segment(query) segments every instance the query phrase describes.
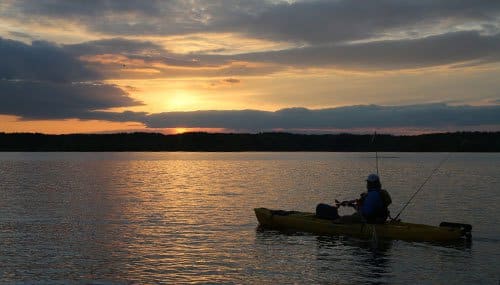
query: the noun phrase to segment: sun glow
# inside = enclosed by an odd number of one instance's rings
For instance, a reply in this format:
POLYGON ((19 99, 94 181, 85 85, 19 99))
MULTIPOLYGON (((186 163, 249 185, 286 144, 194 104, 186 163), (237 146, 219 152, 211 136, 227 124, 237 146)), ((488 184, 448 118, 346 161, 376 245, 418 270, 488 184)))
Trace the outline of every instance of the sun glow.
POLYGON ((167 98, 165 104, 165 109, 175 111, 191 110, 195 106, 200 103, 197 97, 190 92, 185 90, 174 90, 171 94, 166 96, 167 98))

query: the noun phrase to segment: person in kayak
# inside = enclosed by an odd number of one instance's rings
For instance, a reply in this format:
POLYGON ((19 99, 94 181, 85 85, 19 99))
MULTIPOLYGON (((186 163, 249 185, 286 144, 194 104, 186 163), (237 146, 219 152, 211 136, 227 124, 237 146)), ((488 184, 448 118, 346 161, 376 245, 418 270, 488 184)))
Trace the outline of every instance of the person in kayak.
POLYGON ((379 176, 375 174, 370 174, 367 179, 367 192, 363 196, 361 200, 359 205, 362 216, 370 223, 384 223, 388 217, 389 213, 388 206, 392 202, 389 193, 385 190, 381 188, 381 184, 379 176))
MULTIPOLYGON (((392 201, 388 192, 381 188, 381 184, 379 176, 375 174, 370 174, 367 179, 367 192, 362 193, 359 198, 354 202, 357 212, 351 215, 339 217, 336 221, 343 223, 357 223, 361 222, 365 223, 384 223, 389 215, 388 206, 392 201)), ((340 205, 344 205, 341 202, 340 205)))

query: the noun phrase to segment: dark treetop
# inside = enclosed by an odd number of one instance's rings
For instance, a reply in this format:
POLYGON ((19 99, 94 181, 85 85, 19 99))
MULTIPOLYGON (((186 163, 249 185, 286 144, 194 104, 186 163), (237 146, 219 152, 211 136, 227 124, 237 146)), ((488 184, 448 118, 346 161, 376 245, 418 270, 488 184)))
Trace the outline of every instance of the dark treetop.
POLYGON ((282 133, 239 134, 219 133, 214 134, 204 133, 189 133, 173 135, 166 135, 155 133, 82 134, 58 135, 51 135, 27 133, 0 133, 0 151, 375 151, 430 152, 500 152, 500 132, 457 132, 409 136, 377 135, 372 143, 373 135, 336 134, 320 135, 313 135, 282 133))

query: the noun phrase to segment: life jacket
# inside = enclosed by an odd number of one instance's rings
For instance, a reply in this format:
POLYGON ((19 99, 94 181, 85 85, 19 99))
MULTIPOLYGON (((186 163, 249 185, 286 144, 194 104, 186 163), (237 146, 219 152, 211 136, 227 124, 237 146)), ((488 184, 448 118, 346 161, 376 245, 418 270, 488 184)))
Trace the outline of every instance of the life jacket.
POLYGON ((384 223, 387 218, 390 214, 388 207, 392 202, 392 200, 389 194, 386 190, 382 189, 377 189, 375 190, 369 190, 367 195, 364 195, 363 200, 362 213, 364 217, 368 223, 384 223), (364 205, 367 201, 367 199, 371 199, 369 205, 364 205))

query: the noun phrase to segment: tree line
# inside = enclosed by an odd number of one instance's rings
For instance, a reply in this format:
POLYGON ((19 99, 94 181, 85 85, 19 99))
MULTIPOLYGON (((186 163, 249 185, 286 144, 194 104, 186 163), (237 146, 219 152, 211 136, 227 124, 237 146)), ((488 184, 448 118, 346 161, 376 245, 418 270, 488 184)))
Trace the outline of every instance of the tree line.
POLYGON ((205 133, 201 132, 170 135, 155 133, 134 133, 96 134, 83 134, 51 135, 35 133, 0 133, 0 151, 305 151, 368 152, 372 151, 411 152, 500 152, 500 132, 464 132, 411 135, 395 135, 379 134, 373 140, 373 135, 343 134, 298 134, 274 132, 253 134, 237 133, 205 133))

